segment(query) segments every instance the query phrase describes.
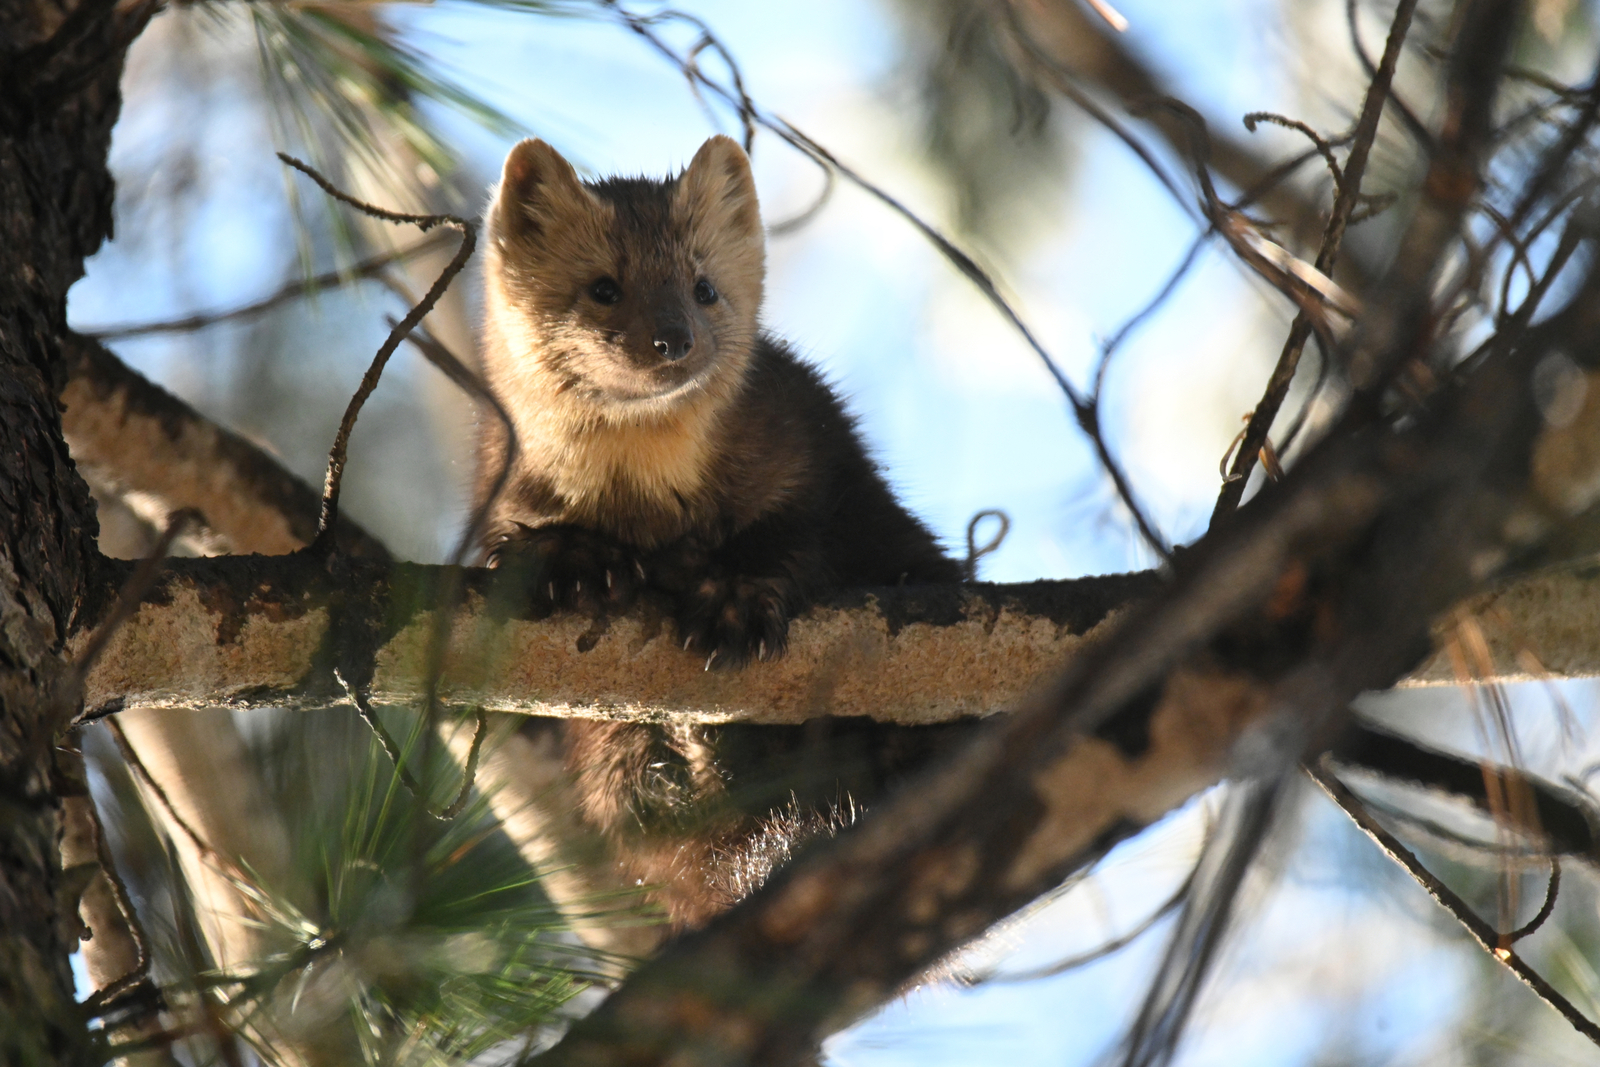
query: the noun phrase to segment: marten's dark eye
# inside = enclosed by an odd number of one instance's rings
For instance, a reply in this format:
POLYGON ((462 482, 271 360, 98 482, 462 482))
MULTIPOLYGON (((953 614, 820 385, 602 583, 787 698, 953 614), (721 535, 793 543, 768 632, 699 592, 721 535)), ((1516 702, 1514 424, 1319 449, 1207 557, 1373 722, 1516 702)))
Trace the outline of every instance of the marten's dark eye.
POLYGON ((718 299, 718 293, 708 280, 703 278, 698 280, 694 288, 694 297, 699 304, 708 306, 715 303, 718 299))
POLYGON ((591 284, 588 290, 589 295, 596 301, 604 305, 614 305, 622 299, 622 292, 618 283, 612 277, 604 276, 591 284))

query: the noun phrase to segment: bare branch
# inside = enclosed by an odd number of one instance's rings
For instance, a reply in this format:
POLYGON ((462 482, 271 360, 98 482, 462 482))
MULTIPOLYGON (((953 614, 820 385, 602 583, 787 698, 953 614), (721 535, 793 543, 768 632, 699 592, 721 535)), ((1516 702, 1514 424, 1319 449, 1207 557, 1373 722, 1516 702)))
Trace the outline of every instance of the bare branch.
POLYGON ((1440 880, 1425 868, 1417 857, 1374 819, 1354 796, 1331 774, 1319 767, 1307 765, 1306 772, 1389 857, 1399 864, 1446 910, 1455 917, 1481 947, 1510 970, 1542 1000, 1557 1011, 1574 1029, 1595 1044, 1600 1046, 1600 1027, 1586 1017, 1566 998, 1510 948, 1501 945, 1501 935, 1440 880))
POLYGON ((287 283, 267 297, 229 310, 191 315, 183 318, 159 322, 107 326, 79 331, 79 335, 101 341, 119 340, 156 334, 195 332, 223 322, 245 319, 263 314, 283 304, 315 292, 347 285, 354 281, 376 277, 392 266, 437 248, 442 235, 432 235, 408 247, 374 256, 346 268, 328 271, 310 278, 287 283))
POLYGON ((334 531, 338 516, 338 503, 350 436, 361 408, 376 386, 389 358, 409 332, 421 323, 465 265, 475 248, 477 228, 475 223, 451 214, 414 214, 391 211, 354 198, 338 189, 307 164, 279 152, 279 159, 310 177, 329 195, 375 218, 392 222, 416 225, 424 231, 443 224, 457 229, 462 235, 456 254, 419 303, 412 307, 383 342, 346 409, 329 456, 319 524, 313 547, 326 552, 335 547, 334 531))
MULTIPOLYGON (((794 622, 794 655, 738 672, 707 672, 671 638, 668 604, 651 599, 631 614, 603 621, 565 612, 542 620, 507 616, 523 599, 507 575, 487 570, 464 570, 464 608, 449 630, 439 700, 450 712, 499 711, 595 717, 799 723, 820 714, 863 715, 898 723, 934 722, 992 713, 1020 701, 1030 685, 1118 609, 1157 590, 1161 579, 1149 573, 1016 585, 898 587, 842 592, 794 622)), ((87 678, 86 701, 90 720, 127 707, 196 708, 216 705, 310 707, 349 702, 332 671, 351 681, 370 678, 365 694, 373 706, 417 706, 425 692, 425 659, 448 567, 354 561, 339 577, 302 557, 170 560, 154 590, 116 635, 87 678)))
MULTIPOLYGON (((70 334, 65 340, 68 379, 63 392, 63 425, 75 462, 111 483, 161 503, 164 515, 187 507, 199 511, 235 552, 279 555, 304 547, 316 534, 319 507, 318 494, 253 444, 216 424, 131 369, 96 341, 70 334)), ((345 553, 386 560, 388 553, 380 543, 348 519, 340 519, 337 536, 345 553)))

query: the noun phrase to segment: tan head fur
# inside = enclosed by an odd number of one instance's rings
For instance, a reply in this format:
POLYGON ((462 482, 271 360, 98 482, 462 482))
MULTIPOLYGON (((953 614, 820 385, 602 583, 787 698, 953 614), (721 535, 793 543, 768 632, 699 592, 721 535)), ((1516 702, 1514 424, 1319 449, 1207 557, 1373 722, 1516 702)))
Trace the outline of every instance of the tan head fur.
POLYGON ((615 178, 584 184, 564 157, 542 140, 523 140, 509 154, 487 216, 485 373, 513 416, 524 453, 580 496, 619 476, 642 482, 647 494, 693 491, 701 475, 710 421, 739 392, 755 340, 764 280, 764 234, 748 160, 736 142, 718 135, 705 142, 681 177, 664 180, 615 178))

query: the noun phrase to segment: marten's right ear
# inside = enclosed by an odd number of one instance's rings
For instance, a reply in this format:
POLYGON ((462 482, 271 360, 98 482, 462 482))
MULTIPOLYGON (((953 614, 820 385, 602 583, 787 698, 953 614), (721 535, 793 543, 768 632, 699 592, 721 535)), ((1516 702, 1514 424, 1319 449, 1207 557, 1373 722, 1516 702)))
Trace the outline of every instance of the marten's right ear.
POLYGON ((539 139, 524 139, 513 148, 506 159, 495 203, 494 218, 498 237, 549 236, 551 229, 595 218, 599 206, 592 194, 583 187, 570 163, 549 144, 539 139))

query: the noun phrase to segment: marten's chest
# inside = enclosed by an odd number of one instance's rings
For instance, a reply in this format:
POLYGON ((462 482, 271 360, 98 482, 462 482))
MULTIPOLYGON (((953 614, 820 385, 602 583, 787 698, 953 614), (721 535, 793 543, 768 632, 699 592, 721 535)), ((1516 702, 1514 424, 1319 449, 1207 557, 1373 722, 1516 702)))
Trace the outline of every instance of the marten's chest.
POLYGON ((711 427, 680 419, 556 427, 534 437, 527 459, 533 476, 547 488, 551 519, 606 531, 640 546, 653 546, 717 525, 723 494, 718 491, 718 452, 711 427))

